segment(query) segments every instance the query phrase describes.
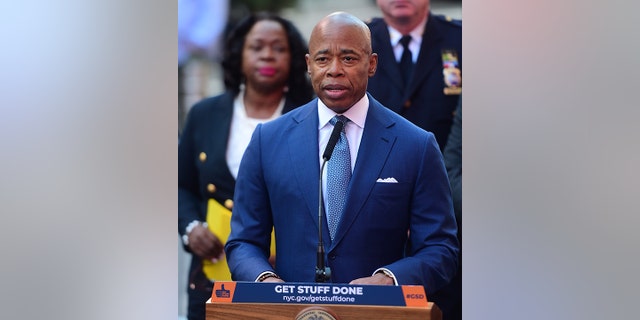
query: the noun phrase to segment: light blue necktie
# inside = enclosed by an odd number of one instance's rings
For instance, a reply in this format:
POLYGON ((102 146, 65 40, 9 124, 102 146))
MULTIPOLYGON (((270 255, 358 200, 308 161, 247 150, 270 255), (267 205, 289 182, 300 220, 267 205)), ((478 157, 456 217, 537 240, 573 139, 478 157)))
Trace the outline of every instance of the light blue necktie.
POLYGON ((327 175, 327 180, 328 224, 331 238, 333 241, 337 228, 338 224, 342 216, 346 201, 347 195, 347 190, 351 176, 351 163, 349 147, 345 132, 346 123, 350 120, 343 115, 333 117, 329 122, 334 126, 338 120, 345 124, 340 134, 340 137, 336 145, 332 155, 328 162, 327 175))

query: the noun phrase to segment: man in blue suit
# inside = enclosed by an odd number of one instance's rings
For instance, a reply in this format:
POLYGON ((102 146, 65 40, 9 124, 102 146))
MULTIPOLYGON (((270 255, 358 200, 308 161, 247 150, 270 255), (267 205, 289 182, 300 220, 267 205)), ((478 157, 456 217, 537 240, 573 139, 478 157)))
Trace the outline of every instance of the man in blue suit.
MULTIPOLYGON (((366 92, 368 78, 374 75, 377 67, 377 55, 371 50, 371 35, 365 23, 350 14, 339 12, 324 17, 312 31, 306 61, 313 86, 318 98, 277 119, 257 127, 242 160, 237 180, 230 235, 225 250, 233 279, 238 281, 313 282, 316 278, 316 255, 318 244, 318 229, 322 228, 326 263, 331 270, 329 282, 338 283, 391 285, 414 284, 424 285, 427 295, 436 291, 450 281, 456 271, 459 247, 449 184, 441 153, 433 135, 421 129, 382 105, 366 92), (322 156, 333 127, 331 120, 336 114, 349 118, 345 126, 351 165, 351 177, 346 187, 344 208, 334 233, 329 231, 326 219, 318 226, 319 193, 322 156), (276 253, 275 268, 268 262, 271 227, 275 227, 276 253)), ((325 177, 322 188, 328 190, 334 181, 325 177)), ((333 205, 325 198, 325 208, 333 205)), ((328 162, 336 160, 334 155, 328 162)))

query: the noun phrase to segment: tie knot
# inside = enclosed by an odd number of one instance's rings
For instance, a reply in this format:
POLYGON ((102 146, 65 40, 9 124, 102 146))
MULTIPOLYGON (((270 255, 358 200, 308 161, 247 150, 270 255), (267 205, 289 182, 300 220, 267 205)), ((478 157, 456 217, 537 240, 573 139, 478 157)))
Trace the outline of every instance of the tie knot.
POLYGON ((408 49, 408 46, 412 39, 413 38, 409 35, 405 35, 404 37, 403 35, 399 42, 401 43, 404 49, 408 49))
MULTIPOLYGON (((350 121, 348 118, 343 115, 335 115, 330 121, 331 124, 335 126, 335 124, 339 121, 346 125, 347 122, 350 121)), ((344 126, 343 129, 344 131, 344 126)))

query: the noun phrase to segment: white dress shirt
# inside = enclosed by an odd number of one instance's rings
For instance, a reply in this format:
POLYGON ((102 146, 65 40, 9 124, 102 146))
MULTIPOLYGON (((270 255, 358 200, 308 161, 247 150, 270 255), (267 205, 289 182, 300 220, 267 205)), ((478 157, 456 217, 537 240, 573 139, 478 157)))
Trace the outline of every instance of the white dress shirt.
MULTIPOLYGON (((426 19, 422 22, 416 28, 409 33, 412 39, 409 45, 409 49, 411 50, 413 63, 416 63, 420 50, 422 41, 422 37, 425 27, 426 23, 426 19)), ((390 37, 390 42, 393 49, 396 60, 398 62, 400 61, 404 49, 400 41, 403 35, 395 29, 389 26, 388 28, 390 37)))
MULTIPOLYGON (((368 96, 365 94, 362 99, 355 103, 352 107, 342 114, 350 120, 345 126, 345 132, 349 146, 351 162, 351 171, 354 169, 363 132, 366 118, 369 106, 368 96)), ((329 121, 337 114, 326 106, 319 98, 318 100, 319 134, 319 140, 318 157, 321 168, 323 160, 322 157, 333 128, 329 121)), ((326 182, 326 163, 325 168, 322 173, 323 177, 323 193, 325 208, 327 207, 326 182)))
POLYGON ((236 180, 242 157, 249 143, 253 133, 258 124, 273 120, 281 115, 284 107, 285 100, 284 96, 279 105, 271 117, 267 119, 251 118, 246 113, 245 106, 243 101, 244 91, 243 88, 234 100, 233 112, 231 122, 228 145, 226 152, 226 158, 229 170, 236 180))

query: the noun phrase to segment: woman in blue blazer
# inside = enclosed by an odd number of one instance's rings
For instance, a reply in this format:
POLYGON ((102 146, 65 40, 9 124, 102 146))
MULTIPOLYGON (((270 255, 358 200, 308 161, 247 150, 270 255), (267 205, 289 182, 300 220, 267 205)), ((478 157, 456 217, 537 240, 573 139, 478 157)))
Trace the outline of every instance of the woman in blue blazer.
POLYGON ((304 57, 307 46, 300 33, 289 21, 271 14, 253 14, 241 21, 228 37, 222 62, 226 91, 220 95, 200 101, 190 110, 184 131, 180 139, 178 149, 178 231, 183 240, 184 248, 192 254, 188 286, 189 300, 188 319, 205 319, 205 302, 211 295, 214 280, 231 280, 223 251, 224 241, 228 235, 229 222, 213 222, 232 214, 235 179, 242 154, 256 125, 273 119, 312 99, 313 94, 306 72, 304 57))

